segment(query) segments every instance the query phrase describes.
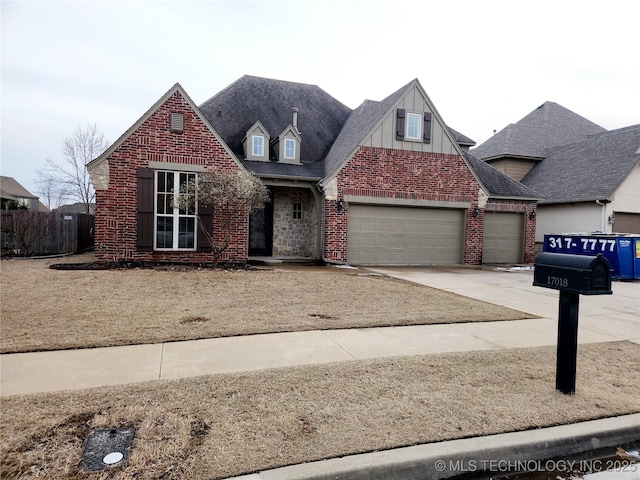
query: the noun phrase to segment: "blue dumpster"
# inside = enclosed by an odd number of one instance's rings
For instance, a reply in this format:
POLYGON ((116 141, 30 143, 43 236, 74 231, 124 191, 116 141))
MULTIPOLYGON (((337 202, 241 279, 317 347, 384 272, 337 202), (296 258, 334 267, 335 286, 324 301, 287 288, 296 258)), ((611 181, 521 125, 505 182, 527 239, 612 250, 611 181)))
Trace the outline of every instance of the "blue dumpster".
POLYGON ((608 260, 613 270, 611 279, 624 280, 640 279, 640 235, 622 234, 551 234, 544 236, 543 252, 547 252, 594 256, 600 253, 608 260))

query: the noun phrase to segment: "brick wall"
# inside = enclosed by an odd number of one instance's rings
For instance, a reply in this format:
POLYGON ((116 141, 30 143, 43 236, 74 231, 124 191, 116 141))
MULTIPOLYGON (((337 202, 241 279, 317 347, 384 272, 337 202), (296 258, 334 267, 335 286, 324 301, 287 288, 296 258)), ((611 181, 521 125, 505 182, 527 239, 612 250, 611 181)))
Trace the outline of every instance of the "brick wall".
MULTIPOLYGON (((173 260, 189 262, 204 262, 213 260, 211 254, 202 252, 141 252, 136 250, 137 236, 137 167, 149 167, 149 162, 167 162, 203 166, 205 171, 236 171, 239 167, 193 110, 179 91, 175 91, 166 101, 108 157, 109 181, 107 190, 96 190, 95 252, 98 261, 113 261, 121 259, 150 260, 173 260), (170 123, 171 113, 182 113, 184 117, 184 128, 182 132, 172 132, 170 123)), ((234 262, 245 262, 247 257, 248 217, 238 218, 232 233, 231 245, 220 260, 234 262)), ((214 211, 214 235, 221 236, 219 219, 214 211)))
MULTIPOLYGON (((466 211, 466 218, 464 264, 481 264, 483 227, 481 214, 473 218, 472 211, 478 204, 478 193, 480 186, 469 170, 462 158, 457 155, 405 151, 366 147, 361 147, 338 175, 338 200, 347 195, 365 196, 378 198, 422 200, 471 203, 471 208, 466 211)), ((347 226, 348 204, 344 206, 342 212, 337 212, 337 200, 325 201, 325 257, 330 260, 340 262, 347 262, 347 226)))

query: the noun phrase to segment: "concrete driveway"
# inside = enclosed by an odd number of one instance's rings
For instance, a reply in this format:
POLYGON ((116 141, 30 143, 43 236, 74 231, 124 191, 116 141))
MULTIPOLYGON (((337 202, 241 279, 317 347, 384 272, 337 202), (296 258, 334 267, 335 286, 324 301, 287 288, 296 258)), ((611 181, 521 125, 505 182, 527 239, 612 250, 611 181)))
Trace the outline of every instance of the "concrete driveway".
MULTIPOLYGON (((497 267, 461 267, 455 268, 393 267, 391 268, 372 268, 368 270, 396 278, 432 287, 495 304, 512 308, 553 321, 553 333, 555 336, 558 316, 559 291, 533 286, 533 271, 519 270, 515 271, 497 267)), ((612 286, 613 295, 580 296, 579 313, 579 339, 589 338, 599 334, 640 343, 640 281, 613 281, 612 286)), ((540 324, 546 322, 539 320, 535 321, 540 324)), ((608 341, 604 338, 596 341, 608 341)), ((516 325, 520 322, 509 322, 516 325)), ((470 324, 472 330, 476 327, 470 324)))

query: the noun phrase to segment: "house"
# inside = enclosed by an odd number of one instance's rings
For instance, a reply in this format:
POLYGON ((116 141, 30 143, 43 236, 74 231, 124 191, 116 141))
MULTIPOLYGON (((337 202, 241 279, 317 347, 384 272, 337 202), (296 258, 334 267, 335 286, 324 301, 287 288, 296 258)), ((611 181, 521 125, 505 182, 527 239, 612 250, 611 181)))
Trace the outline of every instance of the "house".
POLYGON ((263 210, 238 219, 222 261, 246 261, 251 255, 365 265, 474 264, 497 261, 504 235, 502 225, 508 224, 514 233, 507 242, 511 263, 533 261, 536 202, 540 196, 468 154, 473 141, 448 127, 416 78, 381 101, 366 101, 353 111, 317 86, 245 75, 198 107, 177 83, 88 168, 96 193, 96 257, 102 261, 121 259, 199 261, 211 260, 210 247, 197 229, 198 219, 214 236, 219 235, 219 213, 203 210, 188 215, 172 205, 170 199, 180 185, 202 172, 246 170, 259 177, 270 190, 271 200, 263 210))
POLYGON ((640 233, 640 125, 609 131, 555 103, 546 102, 517 123, 508 126, 470 153, 545 197, 538 204, 536 242, 542 242, 545 234, 579 232, 640 233))
POLYGON ((72 214, 84 214, 95 215, 95 203, 89 203, 89 204, 82 202, 75 202, 77 203, 63 205, 53 210, 57 213, 72 214))
POLYGON ((39 197, 32 194, 27 190, 17 181, 12 177, 0 176, 0 209, 4 210, 21 207, 31 210, 46 212, 49 211, 47 207, 39 201, 39 197))

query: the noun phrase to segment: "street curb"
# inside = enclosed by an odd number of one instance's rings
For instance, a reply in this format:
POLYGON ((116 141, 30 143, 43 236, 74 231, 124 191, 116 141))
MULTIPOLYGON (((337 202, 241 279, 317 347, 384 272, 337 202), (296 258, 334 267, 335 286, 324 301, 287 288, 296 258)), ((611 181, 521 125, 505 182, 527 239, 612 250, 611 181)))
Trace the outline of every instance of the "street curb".
MULTIPOLYGON (((640 413, 553 427, 420 445, 289 466, 231 478, 226 480, 422 480, 426 479, 437 480, 448 478, 471 471, 481 472, 483 464, 489 470, 507 462, 518 462, 529 463, 576 454, 602 448, 613 447, 640 440, 640 413)), ((503 475, 509 472, 502 470, 497 471, 503 475)))

